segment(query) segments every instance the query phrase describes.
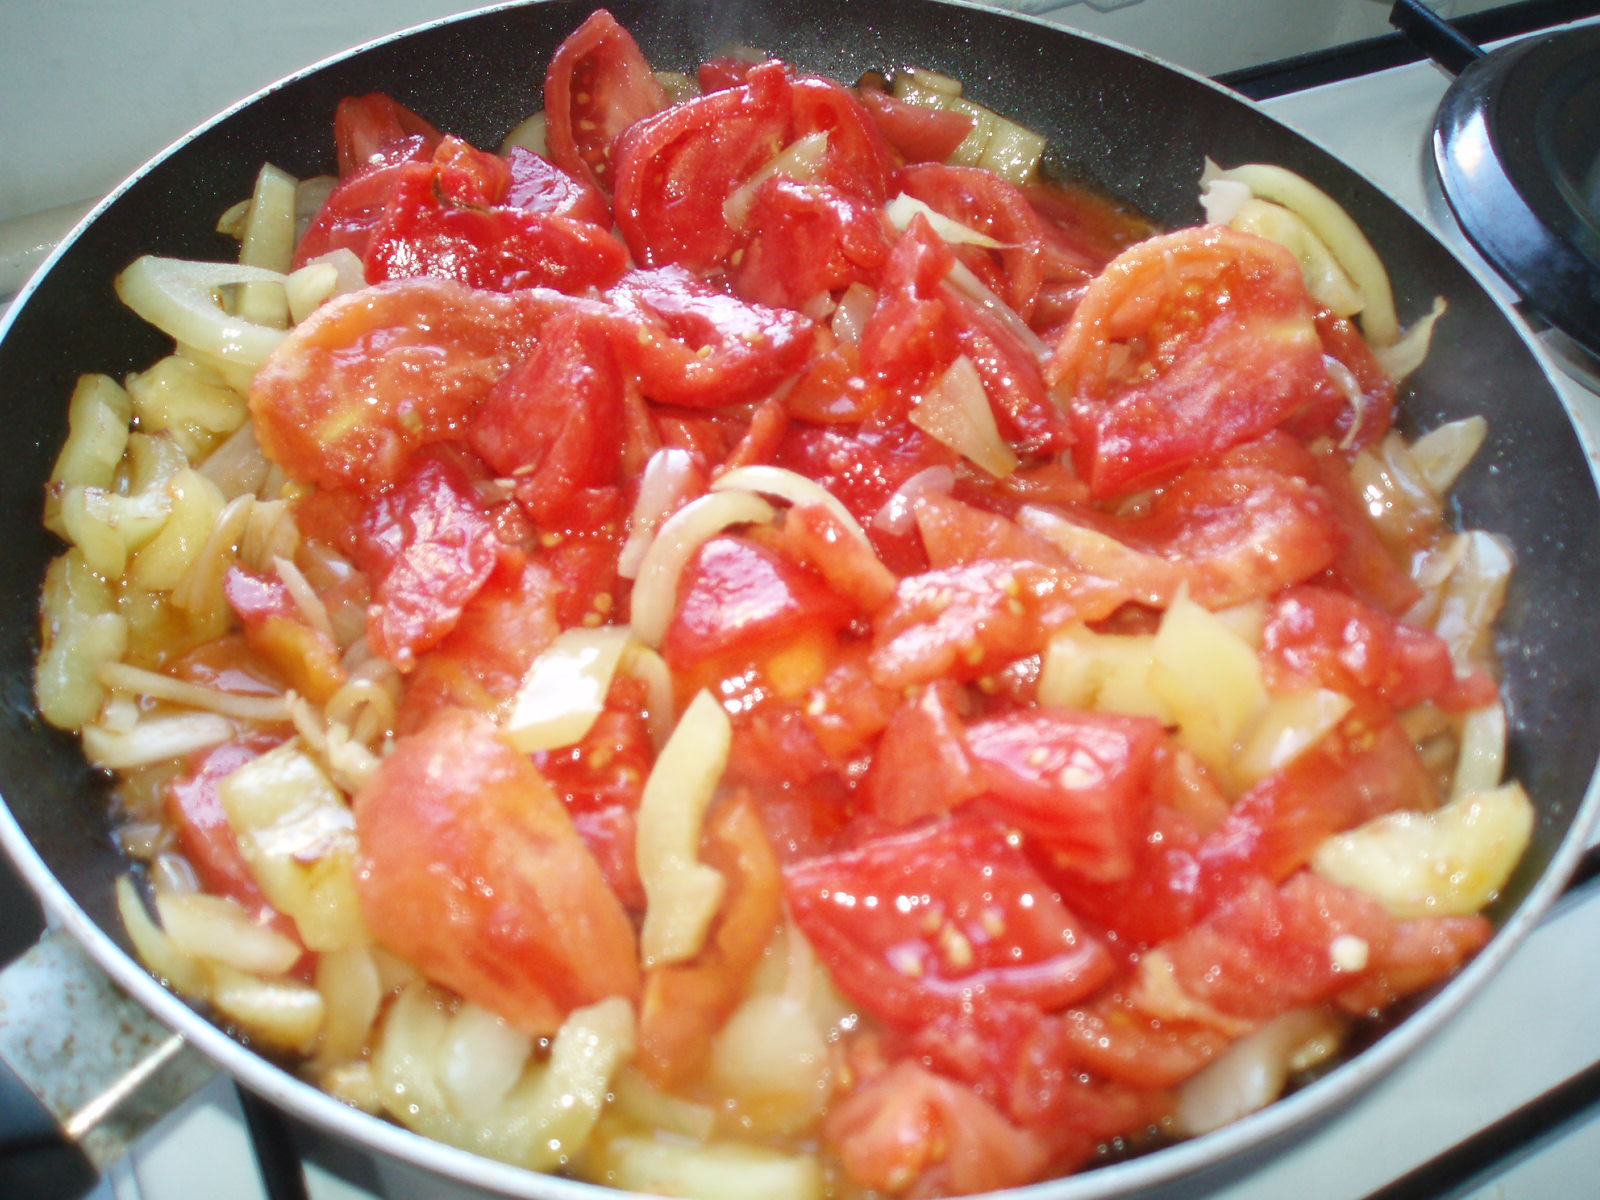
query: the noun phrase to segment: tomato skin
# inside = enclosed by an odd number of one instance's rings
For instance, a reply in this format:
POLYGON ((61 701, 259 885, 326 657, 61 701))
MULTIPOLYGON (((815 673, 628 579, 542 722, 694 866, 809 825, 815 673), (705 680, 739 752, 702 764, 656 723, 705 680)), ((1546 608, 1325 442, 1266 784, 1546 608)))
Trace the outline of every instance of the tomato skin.
POLYGON ((1040 708, 1012 712, 968 724, 965 743, 985 782, 984 794, 974 805, 1008 827, 1015 827, 1059 865, 1092 880, 1115 880, 1132 875, 1137 850, 1146 833, 1152 797, 1150 781, 1164 731, 1154 719, 1040 708))
POLYGON ((952 251, 919 213, 897 241, 880 282, 879 300, 862 332, 860 351, 862 364, 868 377, 907 402, 922 394, 934 378, 951 364, 959 352, 954 324, 950 321, 940 285, 956 260, 952 251))
POLYGON ((368 282, 424 276, 454 279, 470 287, 504 292, 547 286, 570 294, 614 283, 627 267, 626 249, 606 231, 586 221, 504 205, 477 206, 441 199, 439 167, 412 163, 403 167, 387 200, 384 216, 374 229, 364 259, 368 282))
POLYGON ((614 307, 612 328, 617 359, 638 375, 642 392, 657 403, 698 408, 719 407, 756 399, 804 364, 813 344, 814 323, 800 314, 744 301, 715 289, 678 267, 629 271, 607 295, 614 307))
POLYGON ((552 1034, 570 1010, 614 995, 636 1000, 641 987, 634 927, 550 786, 522 753, 501 740, 487 720, 458 710, 445 711, 421 730, 400 740, 353 800, 361 851, 356 878, 364 915, 374 938, 430 976, 531 1034, 552 1034))
POLYGON ((547 69, 544 84, 547 144, 552 162, 574 177, 609 192, 613 173, 613 143, 622 130, 666 107, 669 100, 632 35, 606 10, 598 9, 559 45, 547 69))
POLYGON ((783 63, 769 62, 752 67, 744 84, 698 96, 630 126, 615 144, 614 220, 636 261, 646 266, 677 265, 701 273, 721 267, 733 248, 736 234, 723 208, 728 197, 787 142, 791 124, 790 79, 783 63))
POLYGON ((497 562, 501 548, 493 524, 464 470, 445 458, 422 458, 392 490, 374 498, 368 506, 359 531, 356 560, 372 580, 374 607, 369 612, 368 634, 374 648, 405 671, 414 665, 418 653, 438 643, 455 627, 466 604, 483 588, 497 562))
POLYGON ((1153 237, 1123 252, 1090 284, 1050 362, 1048 379, 1068 392, 1079 441, 1073 456, 1095 499, 1113 498, 1155 482, 1197 459, 1258 436, 1279 425, 1313 400, 1326 379, 1314 310, 1293 257, 1274 243, 1214 225, 1153 237))
POLYGON ((609 204, 598 188, 577 179, 545 158, 522 147, 512 147, 507 157, 510 179, 502 202, 511 207, 562 216, 609 228, 611 220, 609 204))
POLYGON ((790 864, 784 871, 785 892, 793 916, 846 995, 893 1029, 913 1029, 943 1014, 956 1016, 994 1002, 1028 1002, 1048 1011, 1069 1005, 1100 988, 1114 969, 1108 952, 1081 925, 998 828, 960 816, 900 834, 872 839, 847 850, 790 864))
POLYGON ((831 80, 816 76, 799 76, 792 81, 790 91, 792 125, 790 141, 818 133, 827 134, 827 147, 819 167, 819 181, 875 207, 889 199, 890 161, 888 146, 871 117, 850 90, 831 80))
POLYGON ((425 163, 432 158, 432 143, 420 135, 412 135, 388 145, 358 169, 341 180, 309 224, 296 247, 292 265, 295 269, 336 249, 347 249, 364 260, 374 230, 383 218, 388 200, 408 163, 425 163))
POLYGON ((534 353, 503 375, 473 414, 467 442, 499 476, 516 478, 525 509, 545 528, 567 528, 587 490, 616 483, 621 465, 621 444, 613 432, 622 423, 624 381, 612 354, 609 330, 586 313, 571 313, 554 317, 534 353))
POLYGON ((327 488, 353 487, 370 493, 396 481, 415 449, 453 435, 509 364, 527 356, 538 344, 541 329, 551 316, 584 303, 541 288, 503 295, 475 291, 451 280, 419 278, 393 281, 331 299, 295 328, 252 379, 248 401, 263 452, 297 478, 327 488), (426 387, 417 381, 425 370, 426 387))
POLYGON ((395 142, 411 137, 422 137, 430 154, 442 135, 433 125, 386 94, 371 93, 342 99, 335 110, 334 135, 340 177, 344 179, 363 169, 376 157, 383 156, 395 142))
POLYGON ((872 117, 887 143, 907 163, 944 162, 970 133, 976 123, 973 117, 949 110, 911 104, 879 89, 863 86, 856 91, 857 99, 872 117))

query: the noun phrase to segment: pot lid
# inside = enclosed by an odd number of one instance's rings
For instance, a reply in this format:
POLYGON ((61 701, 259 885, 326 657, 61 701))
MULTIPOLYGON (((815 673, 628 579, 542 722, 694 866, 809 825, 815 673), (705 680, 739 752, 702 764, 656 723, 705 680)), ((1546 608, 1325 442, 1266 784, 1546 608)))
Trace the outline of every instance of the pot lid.
POLYGON ((1549 34, 1505 47, 1464 66, 1441 103, 1435 124, 1434 151, 1444 194, 1469 240, 1538 314, 1592 354, 1600 354, 1600 26, 1590 25, 1549 34))

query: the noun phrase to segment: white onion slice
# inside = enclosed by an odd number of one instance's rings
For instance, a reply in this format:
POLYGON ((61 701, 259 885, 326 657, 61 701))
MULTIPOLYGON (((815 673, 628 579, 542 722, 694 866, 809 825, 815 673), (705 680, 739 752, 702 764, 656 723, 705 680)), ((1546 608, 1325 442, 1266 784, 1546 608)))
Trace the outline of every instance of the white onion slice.
POLYGON ((1005 248, 1006 244, 969 227, 938 211, 919 199, 901 192, 885 208, 884 213, 897 230, 905 231, 917 215, 922 215, 939 237, 948 243, 958 245, 974 245, 991 249, 1005 248))
POLYGON ((1200 199, 1207 223, 1227 226, 1253 196, 1249 186, 1239 181, 1214 177, 1207 179, 1203 174, 1200 199))
POLYGON ((828 137, 826 131, 819 131, 800 138, 782 150, 753 174, 724 201, 723 209, 726 220, 735 230, 743 226, 756 191, 770 178, 780 173, 800 182, 806 182, 815 177, 828 145, 828 137))
POLYGON ((228 285, 251 282, 284 282, 285 276, 278 272, 239 264, 198 262, 145 255, 136 260, 116 278, 115 287, 120 298, 136 314, 181 343, 235 364, 258 368, 286 336, 285 331, 246 320, 226 313, 215 299, 215 290, 228 285))
POLYGON ((659 646, 671 621, 679 576, 692 555, 705 541, 732 525, 770 522, 776 515, 772 505, 749 491, 731 490, 704 495, 684 506, 665 521, 642 558, 631 602, 631 624, 637 638, 647 646, 659 646))
POLYGON ((637 816, 637 864, 648 902, 641 935, 641 954, 646 967, 683 961, 698 954, 710 923, 720 905, 725 885, 722 874, 698 859, 702 827, 726 763, 732 737, 730 718, 710 691, 702 690, 694 697, 658 757, 643 790, 637 816))
POLYGON ((1016 455, 1000 436, 987 393, 976 367, 966 355, 960 355, 933 384, 908 414, 910 422, 992 475, 1002 478, 1014 472, 1018 464, 1016 455))
POLYGON ((1433 329, 1437 321, 1446 311, 1447 305, 1442 297, 1435 297, 1431 310, 1407 329, 1393 345, 1376 347, 1374 353, 1381 367, 1396 381, 1401 381, 1422 365, 1430 348, 1433 329))
POLYGON ((947 283, 959 292, 978 302, 985 310, 999 319, 1041 362, 1053 352, 1027 324, 1017 312, 983 283, 964 263, 957 258, 946 278, 947 283))
POLYGON ((202 893, 157 894, 155 904, 160 923, 175 947, 182 953, 256 975, 277 975, 289 970, 301 957, 301 948, 290 937, 257 923, 241 904, 227 897, 202 893))
POLYGON ((575 745, 585 736, 604 708, 611 683, 631 636, 627 627, 609 626, 598 628, 574 628, 566 630, 535 660, 513 700, 502 731, 508 740, 526 753, 575 745))
POLYGON ((664 448, 655 452, 647 462, 641 478, 640 492, 629 520, 630 533, 619 554, 618 572, 623 578, 636 578, 645 553, 669 511, 687 496, 693 477, 693 459, 686 449, 664 448))
POLYGON ((1461 473, 1476 455, 1486 439, 1489 424, 1480 414, 1440 425, 1417 439, 1410 447, 1411 454, 1431 489, 1441 497, 1448 493, 1461 473))
POLYGON ((842 344, 857 345, 877 303, 877 294, 874 289, 858 281, 850 284, 841 295, 833 312, 830 327, 836 339, 842 344))
POLYGON ((1224 171, 1208 159, 1200 180, 1203 186, 1219 179, 1245 184, 1255 196, 1279 203, 1301 217, 1331 252, 1360 292, 1363 302, 1359 319, 1363 333, 1375 347, 1392 346, 1400 337, 1390 281, 1382 262, 1357 224, 1334 199, 1294 172, 1271 164, 1245 164, 1224 171))
POLYGON ((1281 1093, 1296 1053, 1308 1042, 1337 1035, 1335 1019, 1317 1010, 1297 1010, 1282 1015, 1234 1043, 1224 1054, 1182 1085, 1173 1118, 1179 1133, 1195 1136, 1218 1129, 1271 1103, 1281 1093))
POLYGON ((897 535, 908 533, 914 522, 916 499, 929 492, 947 493, 954 487, 955 475, 952 468, 937 464, 917 472, 904 481, 871 518, 872 527, 897 535))
POLYGON ((785 500, 792 505, 814 504, 822 506, 848 531, 871 550, 871 544, 864 530, 841 501, 819 483, 792 470, 768 465, 752 465, 733 469, 720 477, 710 486, 713 493, 739 489, 785 500))

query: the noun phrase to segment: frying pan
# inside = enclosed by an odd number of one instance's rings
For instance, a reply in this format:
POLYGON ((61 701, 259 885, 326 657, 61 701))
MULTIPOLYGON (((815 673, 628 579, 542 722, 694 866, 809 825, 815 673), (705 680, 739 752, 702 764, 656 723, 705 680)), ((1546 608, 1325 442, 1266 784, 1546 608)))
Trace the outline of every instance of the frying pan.
MULTIPOLYGON (((936 0, 618 0, 610 6, 658 67, 685 69, 730 43, 759 47, 811 70, 851 81, 867 69, 919 64, 960 78, 973 98, 1030 125, 1051 139, 1050 166, 1066 175, 1091 177, 1162 224, 1198 221, 1197 180, 1203 159, 1276 162, 1308 176, 1336 197, 1366 231, 1393 275, 1402 321, 1416 319, 1438 294, 1451 306, 1404 405, 1403 426, 1413 431, 1477 412, 1488 416, 1491 439, 1455 491, 1461 522, 1504 532, 1517 547, 1517 572, 1499 634, 1512 720, 1510 770, 1525 782, 1539 812, 1530 852, 1493 911, 1497 937, 1464 971, 1329 1074, 1264 1111, 1208 1136, 1026 1192, 1036 1200, 1125 1194, 1226 1162, 1346 1102, 1441 1024, 1503 962, 1564 885, 1600 800, 1588 796, 1600 742, 1600 704, 1592 656, 1600 643, 1600 609, 1584 595, 1600 573, 1600 499, 1561 400, 1507 315, 1418 223, 1356 173, 1220 87, 1150 58, 1026 19, 936 0)), ((328 1133, 490 1192, 568 1200, 596 1195, 590 1186, 532 1174, 436 1144, 336 1103, 227 1036, 154 982, 131 957, 113 906, 112 881, 126 866, 112 845, 101 782, 70 739, 41 725, 30 700, 38 589, 47 560, 60 549, 37 523, 42 488, 65 431, 66 401, 78 372, 121 374, 146 366, 164 351, 162 337, 123 310, 112 294, 112 277, 139 253, 225 259, 235 247, 212 230, 217 213, 248 192, 259 165, 269 160, 300 176, 331 170, 330 116, 342 95, 385 90, 445 129, 489 146, 538 105, 543 69, 560 40, 586 17, 593 0, 553 0, 484 10, 382 40, 289 78, 213 120, 140 171, 88 217, 20 295, 0 336, 0 411, 12 433, 0 480, 0 509, 14 518, 0 552, 0 837, 47 908, 136 999, 250 1088, 328 1133)))

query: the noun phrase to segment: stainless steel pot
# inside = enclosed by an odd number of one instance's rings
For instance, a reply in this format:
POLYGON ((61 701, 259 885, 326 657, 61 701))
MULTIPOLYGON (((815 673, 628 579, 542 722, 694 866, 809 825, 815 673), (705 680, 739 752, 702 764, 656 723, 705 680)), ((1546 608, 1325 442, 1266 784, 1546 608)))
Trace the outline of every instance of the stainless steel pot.
MULTIPOLYGON (((812 70, 851 80, 867 69, 917 64, 962 78, 971 96, 1046 133, 1055 169, 1096 179, 1161 222, 1198 221, 1197 181, 1203 159, 1276 162, 1307 175, 1347 206, 1391 270, 1402 320, 1416 319, 1438 294, 1451 306, 1405 402, 1403 424, 1417 429, 1476 412, 1488 416, 1490 441, 1455 493, 1463 522, 1503 532, 1517 545, 1518 569, 1500 637, 1513 726, 1511 767, 1532 793, 1539 815, 1530 854, 1494 910, 1498 935, 1462 973, 1324 1079, 1222 1131, 1121 1164, 1015 1193, 1045 1200, 1126 1194, 1227 1164, 1347 1102, 1442 1024, 1500 966, 1562 888, 1600 803, 1591 792, 1600 736, 1599 609, 1586 594, 1600 574, 1600 504, 1585 456, 1557 394, 1509 316, 1413 218, 1351 170, 1224 89, 1158 61, 1029 20, 935 0, 670 0, 661 4, 624 0, 611 6, 657 66, 686 68, 730 42, 758 46, 812 70)), ((124 374, 161 354, 162 338, 119 306, 110 280, 140 252, 217 259, 231 246, 211 229, 218 211, 247 192, 263 160, 303 175, 331 169, 329 125, 336 100, 347 94, 386 90, 442 127, 489 146, 537 105, 541 72, 559 41, 586 16, 593 0, 557 0, 492 9, 401 33, 274 85, 223 114, 149 164, 91 213, 22 292, 0 332, 0 406, 13 432, 0 479, 0 501, 14 523, 0 550, 0 796, 0 839, 55 918, 133 998, 242 1083, 303 1120, 376 1152, 494 1193, 575 1200, 596 1195, 591 1186, 521 1171, 442 1146, 342 1106, 224 1034, 154 982, 130 956, 112 901, 112 881, 125 865, 111 844, 102 785, 73 742, 39 723, 30 700, 38 589, 45 563, 59 548, 37 522, 41 489, 65 430, 66 398, 79 371, 124 374)))

